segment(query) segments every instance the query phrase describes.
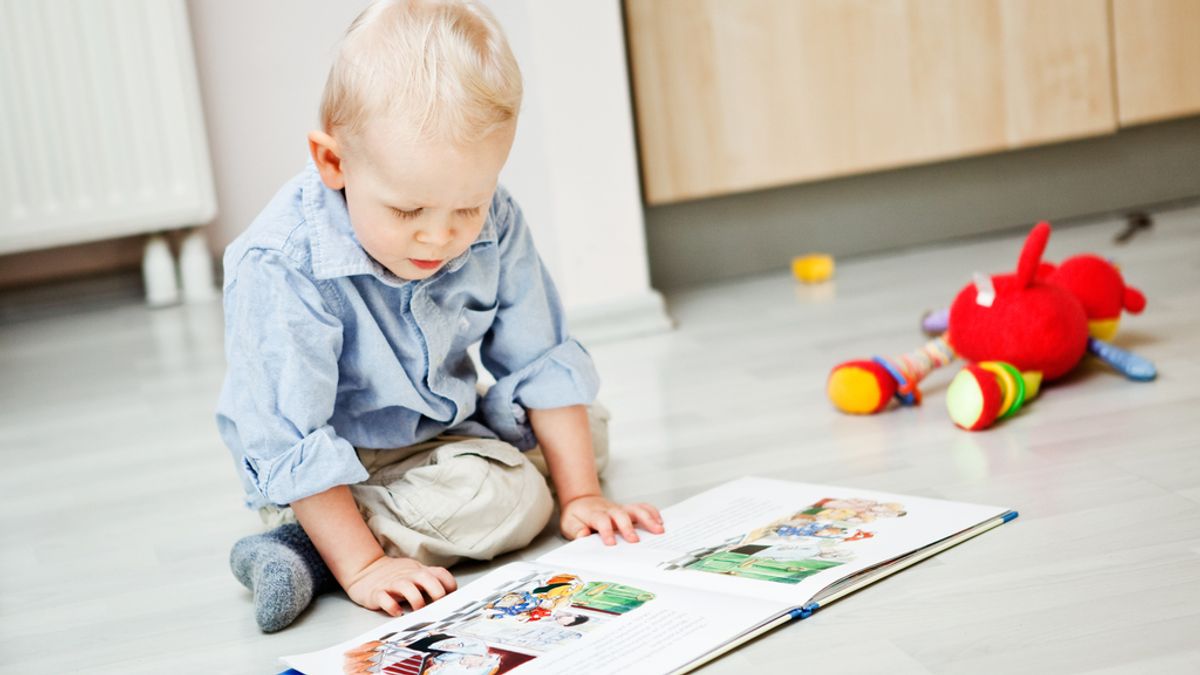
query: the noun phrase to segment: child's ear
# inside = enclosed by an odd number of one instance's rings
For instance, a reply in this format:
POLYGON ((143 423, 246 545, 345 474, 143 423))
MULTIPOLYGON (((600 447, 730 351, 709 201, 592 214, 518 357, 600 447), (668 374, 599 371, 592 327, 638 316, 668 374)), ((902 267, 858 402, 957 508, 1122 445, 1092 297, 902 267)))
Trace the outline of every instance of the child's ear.
POLYGON ((308 133, 309 146, 311 155, 324 183, 332 190, 339 190, 345 188, 345 181, 342 169, 342 158, 340 146, 332 136, 322 130, 314 130, 308 133))

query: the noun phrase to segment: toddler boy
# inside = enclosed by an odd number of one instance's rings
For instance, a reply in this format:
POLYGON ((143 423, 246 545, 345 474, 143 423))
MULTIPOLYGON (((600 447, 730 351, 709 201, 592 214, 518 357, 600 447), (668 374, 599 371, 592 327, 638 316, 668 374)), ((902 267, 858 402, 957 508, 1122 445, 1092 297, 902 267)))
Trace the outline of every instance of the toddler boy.
POLYGON ((338 583, 357 604, 396 615, 454 591, 455 580, 445 568, 462 558, 487 559, 528 544, 545 526, 554 506, 543 472, 553 482, 560 510, 559 530, 571 539, 596 532, 610 545, 617 534, 636 542, 635 524, 657 534, 664 529, 653 505, 611 503, 600 491, 597 466, 607 456, 604 413, 592 405, 599 382, 588 352, 568 334, 557 292, 536 251, 519 206, 496 181, 511 147, 522 94, 520 72, 497 22, 485 8, 469 1, 387 0, 372 4, 351 25, 339 49, 324 92, 321 130, 309 133, 311 164, 283 188, 224 255, 227 375, 216 412, 219 430, 241 471, 248 502, 274 530, 238 541, 230 555, 234 574, 254 593, 257 622, 265 632, 284 628, 324 589, 338 583), (496 383, 481 396, 468 347, 474 344, 496 383))

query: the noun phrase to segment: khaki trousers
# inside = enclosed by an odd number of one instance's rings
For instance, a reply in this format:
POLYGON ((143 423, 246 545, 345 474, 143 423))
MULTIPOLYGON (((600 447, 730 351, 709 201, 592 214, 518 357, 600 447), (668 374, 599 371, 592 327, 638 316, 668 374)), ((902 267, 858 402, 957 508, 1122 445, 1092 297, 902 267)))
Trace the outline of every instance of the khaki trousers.
MULTIPOLYGON (((424 443, 397 449, 357 449, 358 457, 370 475, 366 481, 350 487, 363 518, 388 556, 414 558, 428 565, 449 566, 463 558, 485 560, 525 546, 545 528, 555 504, 546 480, 548 473, 541 447, 524 452, 500 440, 444 435, 424 443)), ((589 420, 598 473, 603 470, 608 460, 608 411, 598 404, 589 407, 589 420)), ((268 507, 260 512, 269 528, 295 520, 290 508, 279 509, 268 507)))

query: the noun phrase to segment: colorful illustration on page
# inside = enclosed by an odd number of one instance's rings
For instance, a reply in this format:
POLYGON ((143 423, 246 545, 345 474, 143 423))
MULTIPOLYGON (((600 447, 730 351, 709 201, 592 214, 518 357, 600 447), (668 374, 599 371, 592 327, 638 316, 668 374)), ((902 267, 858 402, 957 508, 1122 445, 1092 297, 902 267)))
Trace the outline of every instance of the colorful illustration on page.
POLYGON ((696 550, 662 565, 666 569, 685 569, 795 585, 812 574, 844 564, 854 558, 854 542, 875 538, 875 533, 868 525, 881 519, 901 517, 906 515, 903 505, 858 498, 844 499, 825 498, 811 505, 805 509, 741 536, 737 536, 713 546, 696 550))
POLYGON ((345 652, 344 673, 351 674, 382 673, 389 675, 491 675, 506 672, 538 656, 579 640, 583 635, 640 607, 655 598, 654 594, 634 587, 602 581, 586 581, 573 574, 541 575, 533 573, 506 584, 482 599, 463 606, 441 620, 413 626, 400 633, 391 633, 345 652))

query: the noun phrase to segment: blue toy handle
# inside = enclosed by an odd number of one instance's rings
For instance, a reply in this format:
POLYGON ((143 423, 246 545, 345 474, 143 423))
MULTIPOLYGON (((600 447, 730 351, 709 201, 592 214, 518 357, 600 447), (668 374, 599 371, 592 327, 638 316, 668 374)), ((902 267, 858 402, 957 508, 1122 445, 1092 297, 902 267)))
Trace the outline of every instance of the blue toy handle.
POLYGON ((1151 361, 1106 342, 1089 336, 1088 345, 1088 351, 1131 380, 1145 382, 1154 380, 1157 375, 1156 367, 1151 361))

